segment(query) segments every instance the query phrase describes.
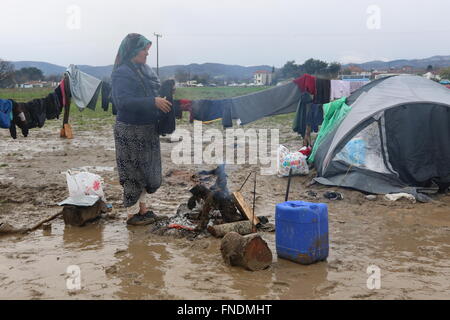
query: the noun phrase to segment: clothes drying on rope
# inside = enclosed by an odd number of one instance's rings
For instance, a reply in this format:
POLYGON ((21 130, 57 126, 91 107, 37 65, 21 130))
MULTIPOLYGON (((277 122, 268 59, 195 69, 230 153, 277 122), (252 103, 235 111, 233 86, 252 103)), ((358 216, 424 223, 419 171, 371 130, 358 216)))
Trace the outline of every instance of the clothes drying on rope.
POLYGON ((70 65, 66 72, 70 80, 70 87, 71 95, 73 100, 80 110, 88 108, 95 110, 96 104, 100 93, 102 81, 90 75, 79 70, 79 68, 74 65, 70 65))
POLYGON ((315 95, 316 93, 316 82, 317 78, 308 74, 305 74, 300 77, 294 80, 294 81, 298 86, 301 92, 307 92, 311 94, 311 95, 315 95))
POLYGON ((351 92, 350 91, 350 82, 341 80, 331 80, 330 89, 330 101, 331 101, 342 98, 342 97, 346 97, 350 96, 351 92))
POLYGON ((316 81, 316 90, 314 96, 314 101, 312 101, 316 104, 325 104, 330 102, 331 92, 331 81, 328 79, 323 79, 317 78, 316 81))

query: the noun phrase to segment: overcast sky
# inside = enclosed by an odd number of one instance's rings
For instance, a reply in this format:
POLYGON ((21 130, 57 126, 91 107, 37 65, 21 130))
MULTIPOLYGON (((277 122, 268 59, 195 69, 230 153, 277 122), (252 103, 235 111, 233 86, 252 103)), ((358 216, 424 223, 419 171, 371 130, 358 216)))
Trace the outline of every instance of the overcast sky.
POLYGON ((15 61, 43 61, 66 66, 70 64, 107 65, 112 64, 120 43, 126 34, 133 32, 141 33, 153 41, 149 65, 156 66, 156 40, 153 32, 161 33, 163 37, 160 41, 160 66, 168 65, 211 62, 251 66, 265 64, 280 67, 288 60, 296 60, 299 64, 311 57, 328 61, 351 62, 363 62, 373 60, 389 60, 403 58, 424 58, 436 55, 450 55, 450 0, 291 0, 153 0, 149 1, 135 0, 0 0, 0 58, 15 61))

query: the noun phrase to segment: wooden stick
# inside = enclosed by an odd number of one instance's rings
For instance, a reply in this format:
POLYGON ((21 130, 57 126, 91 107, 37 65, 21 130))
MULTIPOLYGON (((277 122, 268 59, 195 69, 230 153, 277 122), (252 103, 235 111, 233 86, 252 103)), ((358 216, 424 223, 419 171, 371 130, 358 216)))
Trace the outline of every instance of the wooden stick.
POLYGON ((292 168, 290 168, 289 173, 288 182, 285 198, 285 202, 289 201, 288 200, 290 189, 291 180, 292 174, 292 168))
POLYGON ((256 176, 257 174, 255 170, 254 187, 253 194, 254 192, 253 199, 253 208, 252 221, 252 230, 255 234, 257 232, 256 228, 256 224, 254 223, 255 219, 255 210, 256 192, 256 176))
POLYGON ((5 234, 9 235, 16 234, 26 234, 32 232, 36 230, 44 224, 53 220, 62 215, 62 211, 50 217, 43 220, 34 226, 30 228, 26 228, 16 229, 9 225, 8 226, 7 230, 0 230, 0 234, 5 234))
POLYGON ((239 192, 240 192, 246 183, 249 178, 253 172, 250 172, 246 179, 245 179, 244 183, 243 183, 238 191, 239 192))
POLYGON ((232 194, 234 202, 239 211, 246 216, 248 220, 253 221, 253 224, 256 225, 260 223, 259 218, 253 215, 255 214, 252 214, 251 208, 245 200, 241 193, 239 192, 233 192, 232 194))
POLYGON ((52 216, 44 220, 43 220, 31 228, 27 229, 26 229, 25 233, 31 232, 36 230, 41 226, 46 223, 51 221, 55 219, 61 215, 62 215, 63 211, 58 212, 60 213, 55 214, 52 216))

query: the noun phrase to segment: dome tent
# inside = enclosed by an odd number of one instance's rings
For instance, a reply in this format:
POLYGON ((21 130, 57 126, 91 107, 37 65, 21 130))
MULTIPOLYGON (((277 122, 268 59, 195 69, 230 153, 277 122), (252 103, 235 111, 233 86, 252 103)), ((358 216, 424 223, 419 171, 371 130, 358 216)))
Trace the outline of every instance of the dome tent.
POLYGON ((420 188, 427 188, 434 182, 442 186, 450 183, 450 91, 437 83, 418 76, 395 76, 375 81, 359 89, 347 99, 347 104, 351 106, 351 110, 321 142, 313 160, 319 176, 314 180, 325 185, 347 187, 370 193, 381 194, 404 192, 416 195, 420 188))

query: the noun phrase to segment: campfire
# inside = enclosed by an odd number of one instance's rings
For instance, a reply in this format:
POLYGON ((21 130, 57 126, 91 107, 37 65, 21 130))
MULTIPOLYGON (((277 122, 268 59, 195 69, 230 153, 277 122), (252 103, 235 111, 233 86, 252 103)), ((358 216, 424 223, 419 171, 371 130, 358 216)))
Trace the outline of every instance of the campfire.
MULTIPOLYGON (((256 217, 251 217, 249 211, 249 207, 245 204, 242 196, 238 192, 231 194, 227 186, 227 175, 225 171, 225 165, 220 165, 216 169, 209 171, 202 171, 197 174, 200 176, 215 176, 217 181, 210 187, 203 183, 199 183, 189 190, 191 196, 187 203, 180 204, 175 215, 165 220, 159 221, 151 226, 150 232, 159 235, 169 235, 177 237, 181 237, 194 238, 201 234, 207 236, 212 235, 218 237, 222 237, 227 233, 233 231, 242 234, 250 234, 258 228, 268 231, 272 231, 267 229, 266 218, 261 221, 256 217), (263 226, 263 221, 266 226, 263 226)), ((208 178, 198 180, 203 181, 208 180, 208 178)))

